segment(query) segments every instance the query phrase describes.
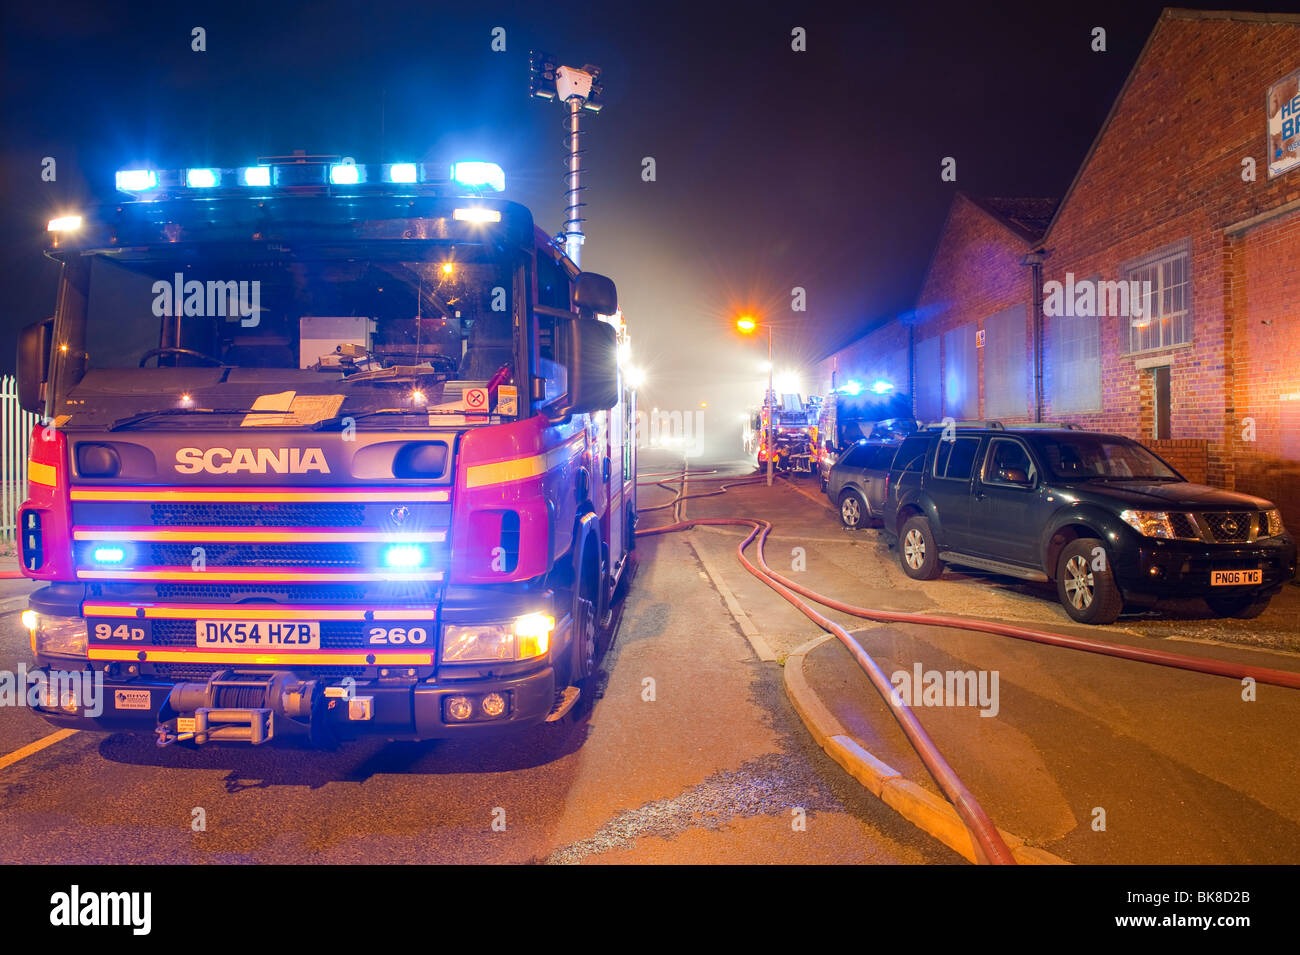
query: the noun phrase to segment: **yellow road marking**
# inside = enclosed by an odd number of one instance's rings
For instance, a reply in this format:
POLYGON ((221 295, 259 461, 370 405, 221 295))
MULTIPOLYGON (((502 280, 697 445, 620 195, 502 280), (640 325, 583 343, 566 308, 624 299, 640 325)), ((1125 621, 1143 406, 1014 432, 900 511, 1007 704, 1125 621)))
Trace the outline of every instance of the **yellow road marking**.
POLYGON ((26 758, 75 734, 78 730, 70 728, 64 728, 8 754, 0 757, 0 769, 3 769, 26 758))

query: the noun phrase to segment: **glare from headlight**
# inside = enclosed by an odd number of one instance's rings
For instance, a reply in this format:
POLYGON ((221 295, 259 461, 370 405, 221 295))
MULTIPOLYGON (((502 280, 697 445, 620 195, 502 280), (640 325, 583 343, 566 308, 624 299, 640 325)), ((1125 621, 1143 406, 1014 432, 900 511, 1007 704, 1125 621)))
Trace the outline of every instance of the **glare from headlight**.
POLYGON ((473 625, 449 624, 443 627, 442 662, 458 663, 523 660, 545 655, 549 647, 549 638, 556 622, 551 615, 543 613, 529 613, 517 617, 514 621, 473 625))
POLYGON ((77 616, 55 616, 34 612, 36 625, 32 628, 32 643, 34 651, 38 654, 44 654, 64 656, 86 657, 88 648, 87 627, 84 618, 77 616))

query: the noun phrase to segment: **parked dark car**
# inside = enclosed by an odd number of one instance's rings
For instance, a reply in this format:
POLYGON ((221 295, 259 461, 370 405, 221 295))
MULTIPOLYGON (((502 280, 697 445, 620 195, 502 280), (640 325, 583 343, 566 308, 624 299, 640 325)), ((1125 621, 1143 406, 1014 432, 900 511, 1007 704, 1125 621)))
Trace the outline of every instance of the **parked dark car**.
POLYGON ((894 457, 883 515, 884 530, 897 540, 901 568, 914 579, 935 579, 947 562, 1038 581, 1054 581, 1063 607, 1073 620, 1093 624, 1113 622, 1127 602, 1148 605, 1163 597, 1201 597, 1218 616, 1256 617, 1296 570, 1296 542, 1285 530, 1278 509, 1268 500, 1191 483, 1154 453, 1128 437, 1056 427, 1006 427, 986 422, 983 426, 927 428, 905 439, 894 457))
POLYGON ((851 446, 832 466, 827 476, 826 493, 838 509, 843 526, 852 529, 858 529, 881 517, 886 497, 890 469, 899 441, 863 440, 851 446))

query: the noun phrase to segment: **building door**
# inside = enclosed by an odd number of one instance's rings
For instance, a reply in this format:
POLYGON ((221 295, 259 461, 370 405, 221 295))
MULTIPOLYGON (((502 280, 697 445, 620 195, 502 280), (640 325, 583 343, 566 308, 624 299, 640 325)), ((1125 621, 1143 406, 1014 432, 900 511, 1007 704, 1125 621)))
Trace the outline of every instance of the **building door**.
POLYGON ((1171 392, 1171 365, 1161 365, 1151 369, 1153 380, 1153 440, 1168 440, 1171 436, 1170 396, 1171 392))

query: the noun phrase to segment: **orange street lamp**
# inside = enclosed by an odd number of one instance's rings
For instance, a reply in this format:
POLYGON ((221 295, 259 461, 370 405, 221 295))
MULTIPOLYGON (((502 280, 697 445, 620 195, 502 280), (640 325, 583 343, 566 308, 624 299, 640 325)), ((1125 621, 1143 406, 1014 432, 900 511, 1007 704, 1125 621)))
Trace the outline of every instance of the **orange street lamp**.
MULTIPOLYGON (((762 323, 768 329, 769 347, 769 359, 767 365, 769 378, 767 396, 765 400, 767 407, 766 447, 767 455, 766 484, 770 487, 773 482, 773 466, 775 397, 773 391, 773 349, 772 326, 769 322, 762 323)), ((743 315, 737 319, 736 326, 741 334, 749 335, 756 331, 760 324, 756 319, 749 315, 743 315)))

